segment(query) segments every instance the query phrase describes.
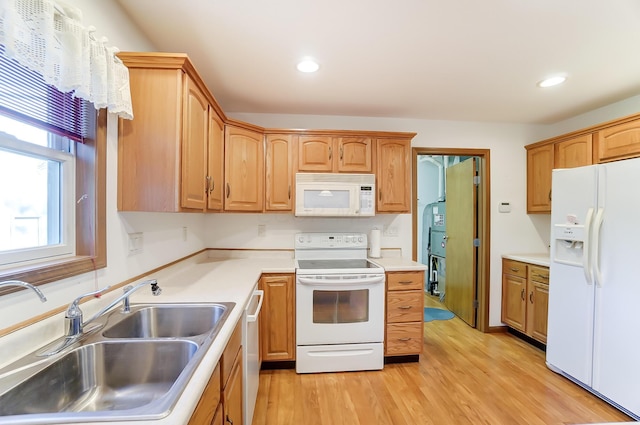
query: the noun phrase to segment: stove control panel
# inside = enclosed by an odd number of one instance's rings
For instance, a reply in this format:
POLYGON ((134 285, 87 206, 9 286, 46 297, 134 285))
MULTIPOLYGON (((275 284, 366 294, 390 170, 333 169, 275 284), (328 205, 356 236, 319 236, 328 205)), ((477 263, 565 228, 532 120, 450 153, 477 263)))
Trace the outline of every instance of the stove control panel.
POLYGON ((364 233, 300 233, 296 235, 295 242, 295 249, 307 249, 348 248, 367 248, 367 235, 364 233))

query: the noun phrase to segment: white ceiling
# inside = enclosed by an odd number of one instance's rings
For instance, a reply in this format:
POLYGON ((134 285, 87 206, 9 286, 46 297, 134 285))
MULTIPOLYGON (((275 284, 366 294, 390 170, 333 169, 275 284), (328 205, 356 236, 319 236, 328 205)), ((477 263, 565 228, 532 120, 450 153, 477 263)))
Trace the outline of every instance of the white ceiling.
POLYGON ((640 0, 237 0, 117 0, 160 51, 187 53, 225 112, 333 115, 531 123, 552 123, 640 93, 640 0), (316 74, 302 74, 294 67, 302 56, 313 56, 322 67, 316 74), (539 80, 558 73, 569 77, 565 85, 544 89, 535 86, 539 80))

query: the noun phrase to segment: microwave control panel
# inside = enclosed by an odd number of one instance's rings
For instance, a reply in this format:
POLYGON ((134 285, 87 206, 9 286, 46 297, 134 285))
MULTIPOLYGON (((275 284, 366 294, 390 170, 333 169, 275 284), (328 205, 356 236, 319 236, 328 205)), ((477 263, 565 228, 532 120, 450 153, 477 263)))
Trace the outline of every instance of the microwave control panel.
POLYGON ((359 193, 360 193, 360 215, 375 215, 375 191, 373 185, 361 185, 359 193))

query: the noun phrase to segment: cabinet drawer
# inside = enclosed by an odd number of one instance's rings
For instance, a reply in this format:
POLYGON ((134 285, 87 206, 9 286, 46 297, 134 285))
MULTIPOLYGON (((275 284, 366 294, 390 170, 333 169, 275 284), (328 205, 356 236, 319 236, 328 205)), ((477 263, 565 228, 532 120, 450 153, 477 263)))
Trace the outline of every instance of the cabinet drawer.
POLYGON ((401 355, 420 354, 422 347, 422 337, 423 321, 418 322, 389 324, 387 326, 387 336, 385 344, 385 355, 401 355))
POLYGON ((515 261, 513 260, 503 259, 503 273, 511 275, 520 277, 527 278, 527 265, 521 262, 515 261))
POLYGON ((422 302, 423 292, 420 290, 416 291, 403 291, 389 292, 387 295, 387 323, 408 322, 412 322, 421 321, 423 316, 422 302))
POLYGON ((387 287, 389 291, 400 290, 415 290, 422 289, 424 284, 424 271, 414 271, 412 272, 391 272, 387 273, 387 287))
POLYGON ((537 282, 549 285, 549 268, 545 267, 538 266, 532 265, 528 265, 528 280, 530 281, 537 282))
POLYGON ((242 320, 240 320, 237 325, 233 333, 224 350, 221 360, 221 387, 224 389, 228 380, 236 357, 240 349, 242 333, 241 331, 242 327, 242 320))

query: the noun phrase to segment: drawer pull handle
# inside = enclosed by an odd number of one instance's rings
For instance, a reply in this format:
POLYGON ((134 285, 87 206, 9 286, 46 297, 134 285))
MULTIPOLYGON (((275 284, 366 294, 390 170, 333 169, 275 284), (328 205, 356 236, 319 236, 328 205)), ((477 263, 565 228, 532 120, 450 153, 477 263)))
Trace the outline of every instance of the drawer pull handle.
POLYGON ((525 298, 525 291, 523 288, 521 291, 521 298, 524 302, 525 298))
POLYGON ((233 420, 230 419, 228 415, 226 417, 226 422, 230 424, 231 425, 233 425, 233 420))
POLYGON ((404 305, 406 306, 399 306, 398 309, 407 310, 412 308, 412 306, 408 305, 404 305))
POLYGON ((402 342, 406 342, 411 340, 413 339, 409 337, 406 337, 402 338, 397 339, 402 342))
POLYGON ((404 285, 413 283, 413 281, 409 280, 408 281, 406 280, 405 281, 401 281, 397 282, 400 284, 404 284, 404 285))
POLYGON ((532 303, 534 303, 533 296, 534 295, 532 291, 529 296, 530 303, 534 304, 532 303))
POLYGON ((519 268, 511 268, 509 269, 513 272, 518 272, 519 270, 519 268))

